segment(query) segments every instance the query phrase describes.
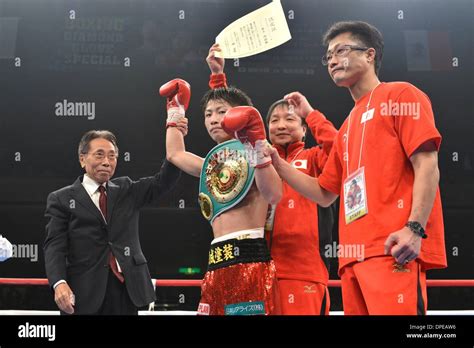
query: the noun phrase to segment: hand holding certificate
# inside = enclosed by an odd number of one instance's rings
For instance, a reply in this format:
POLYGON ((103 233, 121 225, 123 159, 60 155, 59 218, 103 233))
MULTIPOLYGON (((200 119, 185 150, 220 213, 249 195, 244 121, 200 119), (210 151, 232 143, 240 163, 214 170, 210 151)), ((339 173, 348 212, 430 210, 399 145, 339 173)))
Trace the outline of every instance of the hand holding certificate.
POLYGON ((279 0, 275 0, 268 4, 240 18, 229 25, 216 37, 216 41, 220 46, 222 52, 216 52, 216 57, 223 58, 241 58, 258 54, 278 46, 290 40, 291 36, 282 6, 279 0))

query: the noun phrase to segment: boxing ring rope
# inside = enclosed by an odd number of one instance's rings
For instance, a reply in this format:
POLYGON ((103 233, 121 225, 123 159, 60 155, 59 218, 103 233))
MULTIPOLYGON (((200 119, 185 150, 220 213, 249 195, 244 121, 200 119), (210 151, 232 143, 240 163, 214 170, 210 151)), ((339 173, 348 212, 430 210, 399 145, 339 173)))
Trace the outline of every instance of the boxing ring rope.
MULTIPOLYGON (((203 280, 195 279, 152 279, 155 287, 200 287, 203 280)), ((427 279, 427 287, 474 287, 474 279, 427 279)), ((38 286, 49 286, 48 280, 44 278, 0 278, 0 285, 14 285, 19 286, 23 285, 38 286)), ((0 310, 0 315, 59 315, 59 311, 33 310, 0 310)), ((139 311, 138 315, 195 315, 198 313, 194 311, 173 310, 175 311, 155 311, 152 303, 147 311, 143 310, 139 311)), ((426 315, 474 315, 474 309, 467 309, 465 310, 428 310, 426 315)), ((341 280, 329 280, 328 287, 339 288, 341 285, 341 280)), ((335 315, 340 316, 344 315, 343 311, 330 311, 329 315, 335 315)))
MULTIPOLYGON (((427 287, 474 287, 474 279, 427 279, 427 287)), ((201 287, 202 280, 195 279, 191 280, 181 279, 153 279, 156 286, 169 287, 201 287)), ((44 278, 0 278, 0 285, 23 285, 48 286, 48 280, 44 278)), ((328 287, 341 287, 341 280, 329 280, 328 287)))

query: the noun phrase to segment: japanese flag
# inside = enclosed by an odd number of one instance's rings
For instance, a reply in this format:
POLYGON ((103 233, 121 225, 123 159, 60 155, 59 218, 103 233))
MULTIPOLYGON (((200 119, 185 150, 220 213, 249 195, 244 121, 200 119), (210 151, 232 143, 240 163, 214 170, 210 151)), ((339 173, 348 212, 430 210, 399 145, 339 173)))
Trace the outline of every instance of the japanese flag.
POLYGON ((291 164, 294 168, 299 169, 307 169, 307 160, 296 160, 291 163, 291 164))

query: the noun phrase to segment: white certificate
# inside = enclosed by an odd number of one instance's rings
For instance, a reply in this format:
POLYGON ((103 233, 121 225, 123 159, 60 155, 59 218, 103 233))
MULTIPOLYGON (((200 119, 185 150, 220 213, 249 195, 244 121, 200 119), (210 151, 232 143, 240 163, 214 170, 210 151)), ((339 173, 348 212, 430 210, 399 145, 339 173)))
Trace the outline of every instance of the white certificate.
POLYGON ((229 25, 216 37, 216 43, 219 43, 223 52, 216 52, 216 57, 225 58, 242 58, 260 53, 281 45, 291 39, 291 35, 280 0, 275 0, 268 4, 240 18, 229 25))

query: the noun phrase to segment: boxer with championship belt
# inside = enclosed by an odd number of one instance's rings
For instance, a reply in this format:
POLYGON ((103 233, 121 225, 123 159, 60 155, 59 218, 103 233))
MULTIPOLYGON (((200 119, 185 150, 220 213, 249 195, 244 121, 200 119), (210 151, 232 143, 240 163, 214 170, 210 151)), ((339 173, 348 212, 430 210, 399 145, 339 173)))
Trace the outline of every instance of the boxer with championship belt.
POLYGON ((205 158, 200 177, 199 202, 203 216, 212 223, 216 217, 239 203, 247 194, 254 180, 255 167, 251 167, 246 155, 246 150, 240 141, 234 140, 229 140, 214 147, 205 158))
POLYGON ((203 281, 198 314, 219 315, 236 315, 279 314, 279 306, 275 275, 276 271, 264 238, 264 226, 269 204, 276 204, 282 196, 282 186, 280 178, 272 166, 270 157, 265 155, 266 137, 263 121, 259 113, 252 105, 250 98, 242 91, 233 87, 210 90, 204 96, 201 103, 204 114, 204 123, 209 135, 218 145, 212 149, 205 159, 186 151, 183 135, 176 127, 187 127, 187 120, 185 114, 190 98, 190 86, 185 80, 175 79, 163 85, 160 89, 160 95, 167 97, 168 114, 166 140, 167 159, 188 174, 200 178, 199 202, 203 215, 211 223, 214 237, 210 248, 208 270, 203 281))
MULTIPOLYGON (((266 234, 272 258, 276 266, 278 286, 282 315, 318 315, 329 314, 330 300, 327 286, 329 278, 329 260, 324 254, 325 246, 330 245, 335 214, 334 207, 323 208, 294 190, 283 180, 283 196, 279 203, 270 210, 265 228, 266 234)), ((266 117, 269 139, 282 159, 291 164, 293 168, 313 177, 317 177, 322 172, 333 144, 337 131, 333 124, 320 112, 312 108, 306 98, 302 94, 295 92, 274 103, 270 107, 266 117), (319 145, 312 147, 305 147, 305 135, 309 131, 319 145)), ((218 44, 213 44, 206 59, 211 72, 209 88, 227 87, 227 79, 224 72, 225 60, 214 55, 222 49, 218 44)))

